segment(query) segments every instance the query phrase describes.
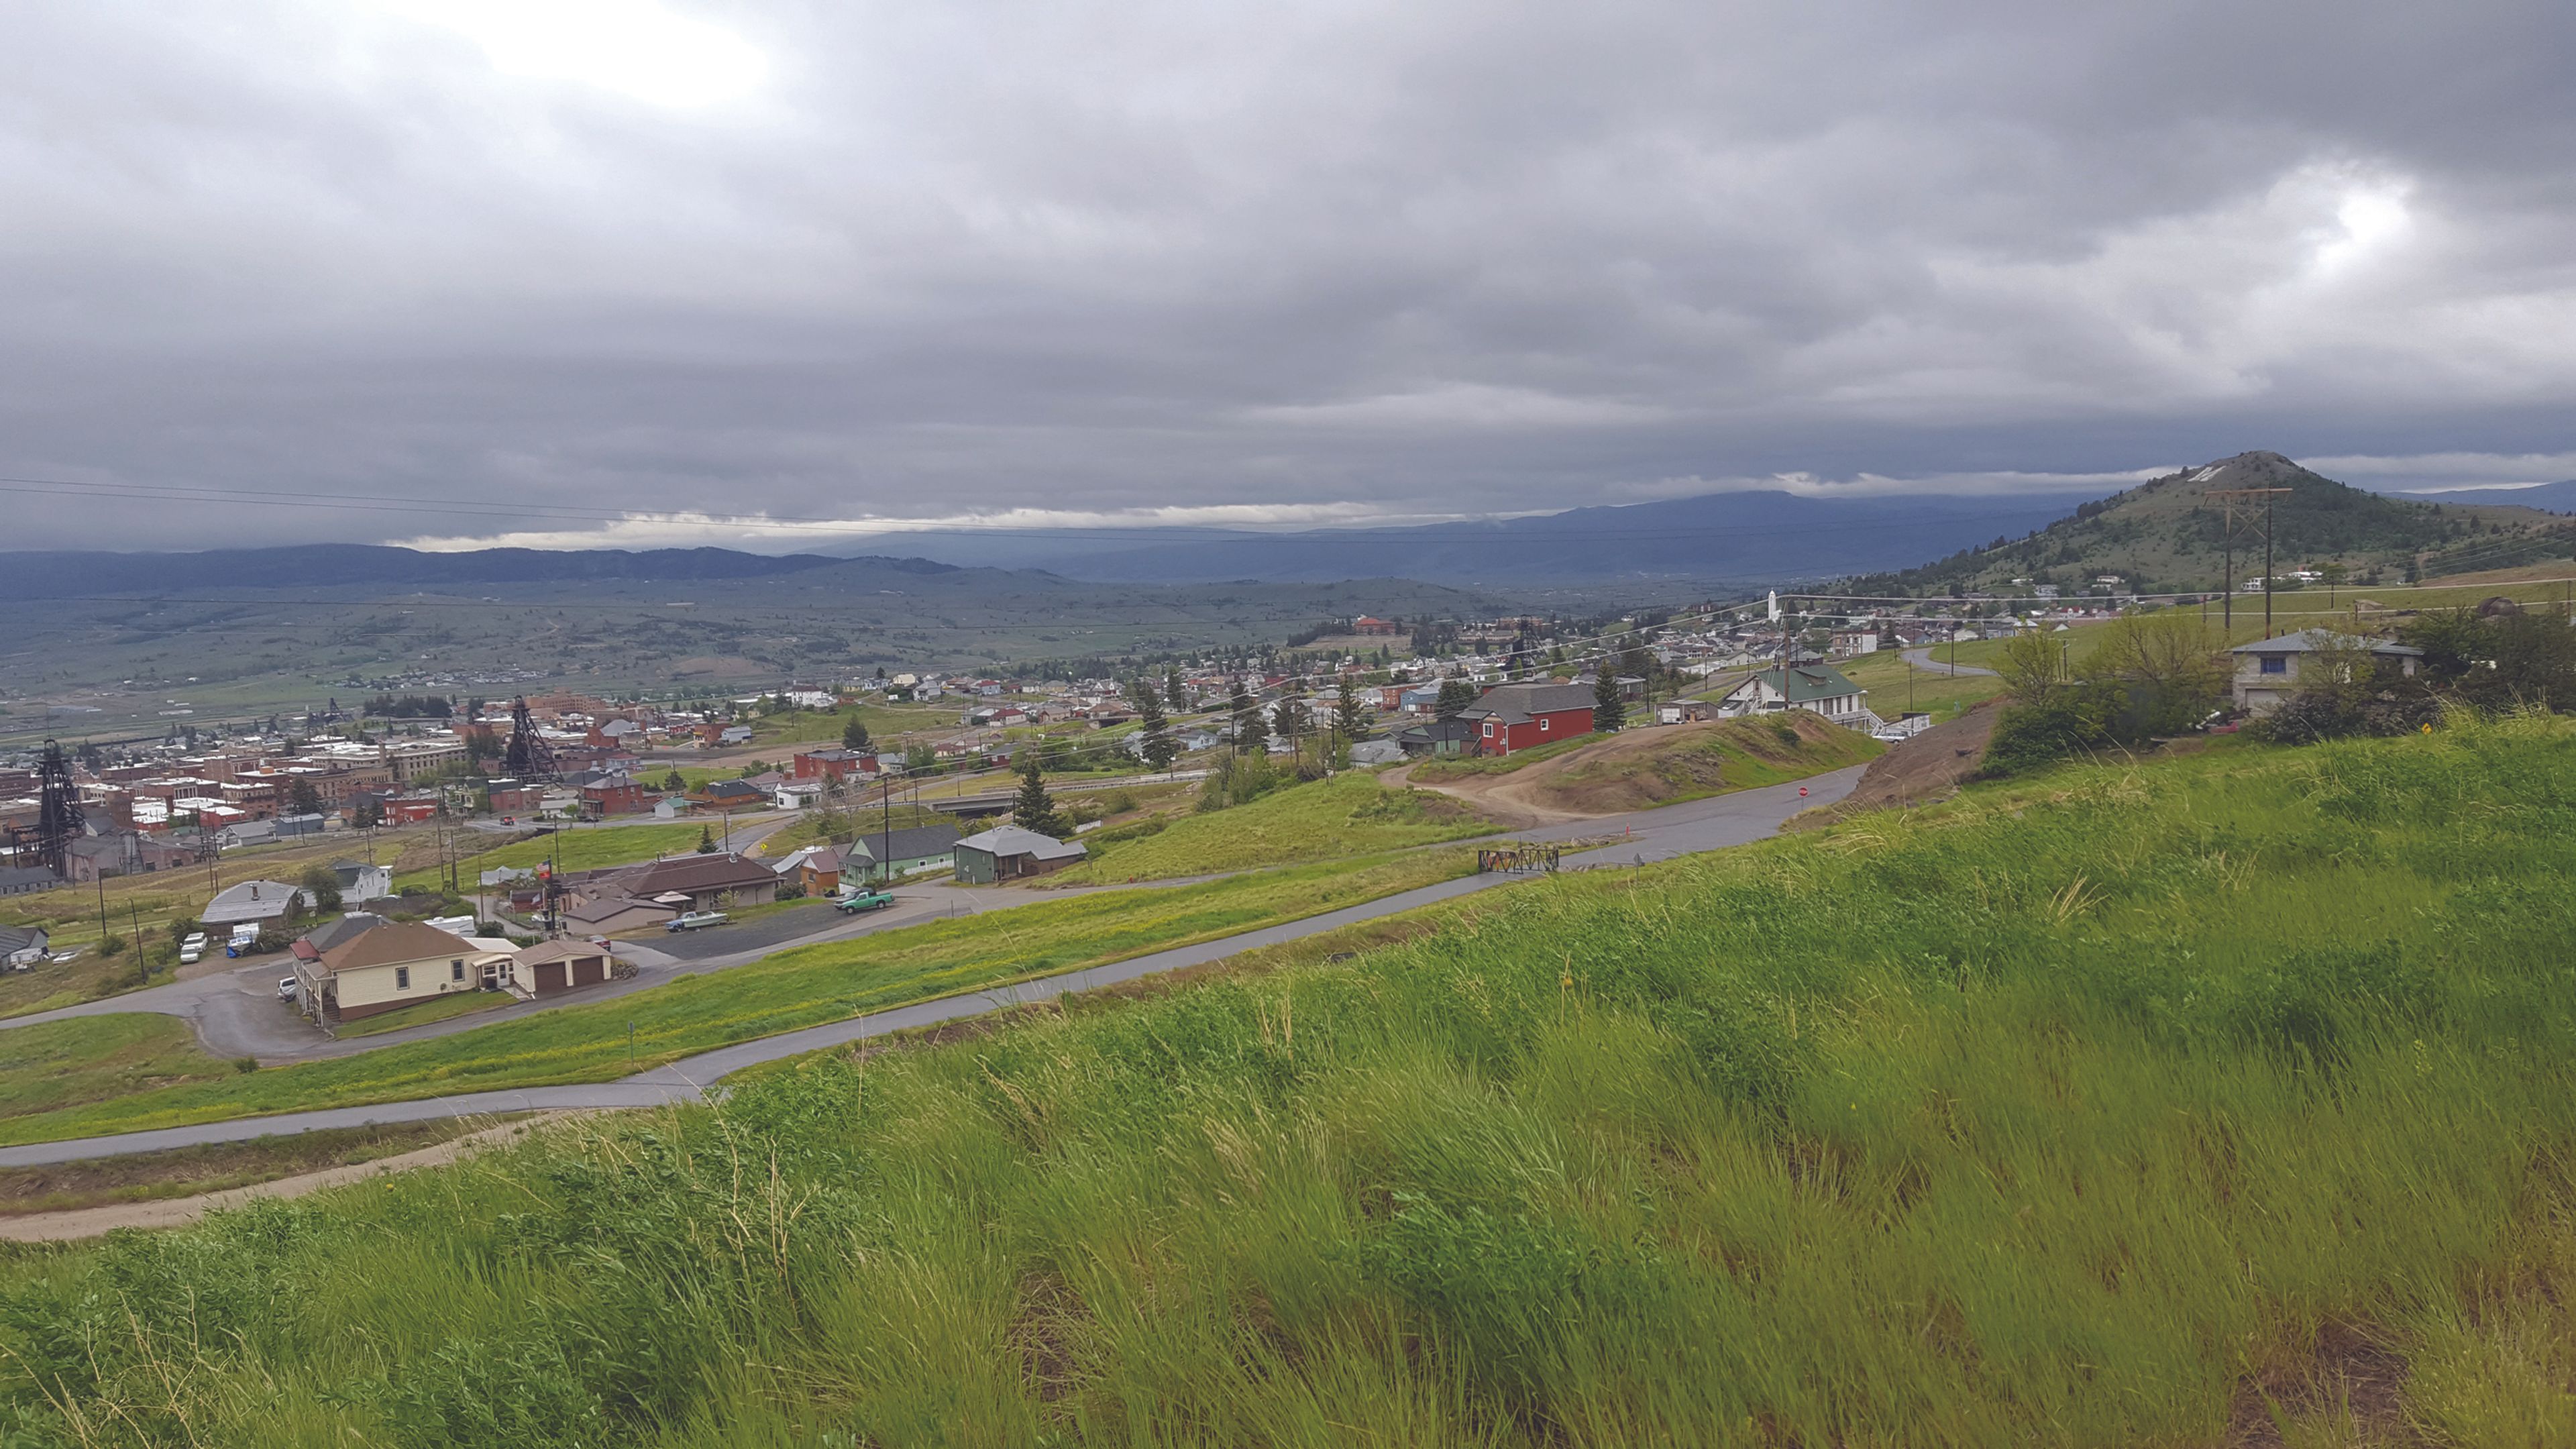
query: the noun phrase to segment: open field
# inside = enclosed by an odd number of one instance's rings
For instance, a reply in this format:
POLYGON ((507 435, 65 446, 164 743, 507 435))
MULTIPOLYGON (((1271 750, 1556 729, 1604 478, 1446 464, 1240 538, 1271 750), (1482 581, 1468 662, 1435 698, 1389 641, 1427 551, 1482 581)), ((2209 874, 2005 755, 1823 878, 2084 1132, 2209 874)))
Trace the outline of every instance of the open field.
POLYGON ((1541 883, 1427 912, 1435 928, 1356 956, 1021 1017, 945 1046, 821 1060, 751 1082, 726 1105, 608 1122, 475 1163, 0 1267, 16 1349, 0 1388, 37 1425, 75 1412, 107 1438, 462 1444, 913 1442, 1316 1443, 1516 1445, 2552 1443, 2576 1431, 2575 981, 2562 966, 2576 923, 2576 733, 2536 720, 2402 739, 2075 769, 1725 855, 1541 883))
POLYGON ((1426 793, 1385 788, 1367 771, 1346 771, 1330 778, 1284 788, 1221 811, 1179 814, 1157 830, 1152 823, 1138 828, 1154 832, 1124 839, 1115 828, 1082 837, 1093 849, 1093 858, 1052 878, 1065 884, 1172 878, 1361 855, 1494 833, 1497 826, 1465 805, 1426 793))
MULTIPOLYGON (((900 1002, 981 989, 1321 913, 1465 873, 1473 865, 1463 852, 1422 852, 1381 859, 1307 866, 1177 888, 1092 893, 787 950, 752 964, 690 978, 590 1006, 570 1006, 435 1040, 398 1045, 352 1057, 263 1069, 255 1073, 109 1096, 106 1087, 49 1111, 42 1100, 0 1118, 0 1141, 32 1141, 502 1087, 607 1080, 713 1047, 830 1021, 900 1002)), ((129 1023, 134 1016, 84 1018, 84 1023, 129 1023)))

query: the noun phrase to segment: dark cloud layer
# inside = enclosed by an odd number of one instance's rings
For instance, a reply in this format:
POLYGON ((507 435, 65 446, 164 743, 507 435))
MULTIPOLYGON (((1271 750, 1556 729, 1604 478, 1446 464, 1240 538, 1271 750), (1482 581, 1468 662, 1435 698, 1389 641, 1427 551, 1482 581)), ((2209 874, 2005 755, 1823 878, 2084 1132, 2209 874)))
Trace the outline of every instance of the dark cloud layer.
MULTIPOLYGON (((2391 485, 2566 476, 2576 361, 2576 109, 2564 104, 2576 11, 2548 4, 1710 6, 1696 3, 1317 5, 611 5, 602 0, 245 2, 219 7, 34 6, 11 16, 0 65, 0 473, 729 517, 1314 520, 1518 510, 1667 495, 1790 473, 1884 487, 2007 487, 2278 447, 2391 485)), ((598 519, 420 516, 0 493, 10 547, 592 532, 598 519)), ((738 537, 691 522, 617 527, 605 540, 738 537)))

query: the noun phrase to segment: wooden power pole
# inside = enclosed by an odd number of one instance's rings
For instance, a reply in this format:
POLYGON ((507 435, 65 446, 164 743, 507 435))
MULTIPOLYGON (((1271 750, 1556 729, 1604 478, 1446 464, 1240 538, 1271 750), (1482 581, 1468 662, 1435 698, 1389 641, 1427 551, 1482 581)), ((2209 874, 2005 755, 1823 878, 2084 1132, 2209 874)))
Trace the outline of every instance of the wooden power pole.
POLYGON ((2246 504, 2249 524, 2252 520, 2252 504, 2258 499, 2262 500, 2261 529, 2264 544, 2265 636, 2270 637, 2272 628, 2273 558, 2273 502, 2276 497, 2293 491, 2286 487, 2209 490, 2204 496, 2221 504, 2223 515, 2224 584, 2223 626, 2232 645, 2232 600, 2235 587, 2233 572, 2233 540, 2236 528, 2235 516, 2237 505, 2246 504))

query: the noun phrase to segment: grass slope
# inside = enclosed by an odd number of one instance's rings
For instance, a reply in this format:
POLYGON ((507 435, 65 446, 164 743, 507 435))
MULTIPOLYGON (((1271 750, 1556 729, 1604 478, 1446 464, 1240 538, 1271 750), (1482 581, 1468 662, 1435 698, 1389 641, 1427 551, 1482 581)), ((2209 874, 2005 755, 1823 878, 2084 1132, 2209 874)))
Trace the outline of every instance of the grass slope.
POLYGON ((51 1112, 179 1083, 223 1078, 233 1070, 200 1051, 187 1024, 179 1018, 152 1013, 121 1013, 76 1018, 0 1030, 0 1120, 51 1112))
POLYGON ((1494 833, 1496 827, 1464 805, 1425 792, 1385 789, 1366 771, 1347 771, 1330 778, 1278 790, 1231 808, 1085 836, 1094 858, 1056 877, 1064 882, 1098 882, 1172 878, 1361 855, 1494 833))
MULTIPOLYGON (((705 831, 718 825, 713 815, 686 822, 571 828, 502 845, 462 858, 458 864, 459 881, 470 892, 480 871, 505 867, 530 868, 552 858, 567 872, 651 861, 659 855, 687 854, 695 849, 705 831)), ((396 879, 397 889, 437 890, 443 875, 434 869, 404 873, 396 879)))
POLYGON ((779 1073, 734 1098, 413 1177, 0 1268, 1 1396, 54 1437, 284 1444, 1380 1443, 1413 1445, 2330 1443, 2413 1434, 2452 1444, 2567 1442, 2576 1305, 2576 983, 2563 949, 2576 930, 2576 737, 2555 723, 2062 773, 1927 811, 1641 871, 1557 879, 1443 908, 1438 931, 1347 960, 1022 1021, 962 1044, 779 1073))
MULTIPOLYGON (((39 1099, 0 1119, 0 1141, 18 1142, 120 1132, 253 1115, 541 1084, 608 1080, 690 1054, 915 1000, 992 987, 1320 913, 1464 873, 1472 862, 1454 852, 1314 866, 1172 889, 1100 892, 787 950, 750 965, 681 980, 596 1005, 565 1007, 434 1040, 389 1046, 367 1054, 113 1096, 104 1089, 57 1103, 39 1099)), ((0 1031, 0 1052, 17 1032, 0 1031)))

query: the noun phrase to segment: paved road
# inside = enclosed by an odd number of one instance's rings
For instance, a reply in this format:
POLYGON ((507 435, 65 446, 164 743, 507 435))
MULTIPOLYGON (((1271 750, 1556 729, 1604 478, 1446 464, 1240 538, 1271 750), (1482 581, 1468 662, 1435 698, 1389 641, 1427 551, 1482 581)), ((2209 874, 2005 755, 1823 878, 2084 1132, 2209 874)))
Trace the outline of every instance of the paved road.
POLYGON ((1971 665, 1957 665, 1936 660, 1932 647, 1904 651, 1903 658, 1928 672, 1960 676, 1995 676, 1998 671, 1971 665))
POLYGON ((253 1055, 265 1066, 337 1058, 474 1030, 530 1014, 609 1000, 685 977, 751 963, 788 947, 841 940, 925 921, 1062 898, 1075 891, 989 887, 970 890, 942 884, 899 889, 895 906, 856 917, 840 917, 821 906, 777 912, 742 924, 642 942, 620 942, 616 952, 639 966, 636 975, 566 995, 490 1009, 415 1027, 357 1037, 333 1038, 316 1028, 276 996, 276 981, 293 970, 292 958, 284 953, 225 971, 62 1008, 0 1020, 0 1031, 76 1017, 138 1012, 176 1016, 188 1020, 207 1054, 223 1059, 253 1055))
MULTIPOLYGON (((1529 878, 1492 873, 1447 881, 1362 904, 1217 940, 1004 987, 926 1001, 713 1050, 612 1083, 499 1091, 218 1122, 132 1134, 0 1147, 0 1167, 37 1165, 339 1127, 520 1111, 651 1106, 698 1099, 706 1088, 749 1066, 903 1030, 935 1025, 1222 959, 1243 951, 1284 943, 1529 878)), ((1621 839, 1564 856, 1561 864, 1574 868, 1617 868, 1766 838, 1799 811, 1839 801, 1856 786, 1862 766, 1805 780, 1627 816, 1550 827, 1514 838, 1571 841, 1618 833, 1621 839)), ((488 1013, 465 1021, 484 1024, 499 1014, 488 1013)))

